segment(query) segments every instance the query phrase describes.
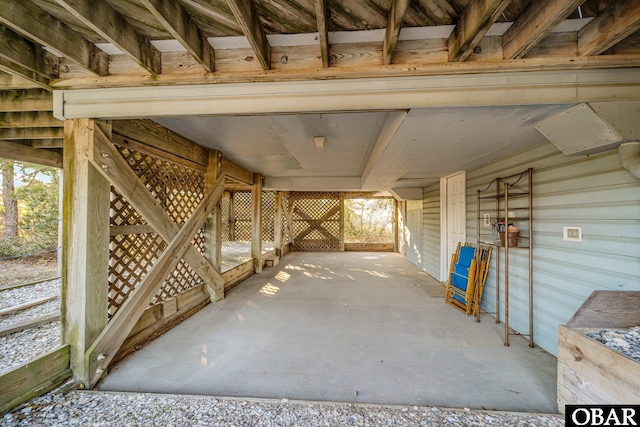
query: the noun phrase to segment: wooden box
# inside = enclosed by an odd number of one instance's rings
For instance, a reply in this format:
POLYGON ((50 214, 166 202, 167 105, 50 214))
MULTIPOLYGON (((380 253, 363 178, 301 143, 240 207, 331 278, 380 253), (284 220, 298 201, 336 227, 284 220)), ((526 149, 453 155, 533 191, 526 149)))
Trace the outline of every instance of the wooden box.
POLYGON ((640 292, 594 291, 565 326, 559 326, 557 390, 559 412, 564 414, 565 404, 640 404, 640 362, 612 349, 584 334, 594 332, 598 333, 604 329, 620 329, 640 325, 640 292))

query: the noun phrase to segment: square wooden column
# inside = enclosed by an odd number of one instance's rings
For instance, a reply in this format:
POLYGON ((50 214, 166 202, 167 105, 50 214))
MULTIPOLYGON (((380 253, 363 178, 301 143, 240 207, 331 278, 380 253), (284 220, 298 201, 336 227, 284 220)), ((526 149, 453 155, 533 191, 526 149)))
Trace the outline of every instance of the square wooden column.
POLYGON ((283 217, 284 213, 283 208, 284 194, 281 192, 277 192, 275 196, 275 202, 274 225, 274 247, 276 251, 276 255, 280 257, 282 256, 283 240, 283 217))
POLYGON ((256 273, 260 273, 262 270, 262 225, 261 221, 262 209, 262 175, 256 173, 254 176, 254 183, 251 190, 252 196, 251 207, 252 205, 252 221, 251 219, 252 229, 251 255, 254 260, 254 268, 256 273))
MULTIPOLYGON (((71 366, 75 380, 88 384, 88 365, 85 361, 85 353, 107 323, 108 289, 110 206, 110 185, 88 160, 97 122, 87 119, 65 120, 64 133, 64 158, 62 232, 62 302, 61 306, 62 342, 71 346, 71 366)), ((105 134, 110 135, 109 128, 105 134)))
MULTIPOLYGON (((208 217, 204 229, 204 256, 218 273, 221 273, 221 263, 222 241, 221 237, 222 221, 221 203, 219 201, 208 217)), ((222 153, 217 150, 208 150, 208 165, 205 174, 205 187, 204 191, 206 195, 212 190, 215 185, 216 181, 222 173, 222 153)), ((211 297, 212 303, 221 299, 212 288, 213 284, 207 284, 207 289, 211 297)))

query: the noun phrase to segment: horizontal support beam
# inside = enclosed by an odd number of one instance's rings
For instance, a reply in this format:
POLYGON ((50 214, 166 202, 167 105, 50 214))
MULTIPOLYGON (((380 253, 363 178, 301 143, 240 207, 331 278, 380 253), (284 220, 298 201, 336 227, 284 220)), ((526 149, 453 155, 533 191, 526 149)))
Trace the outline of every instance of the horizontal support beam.
MULTIPOLYGON (((36 83, 22 77, 17 76, 12 73, 3 71, 0 66, 0 86, 2 90, 25 89, 38 89, 43 87, 40 83, 36 83)), ((51 91, 51 88, 47 84, 45 88, 47 91, 51 91)))
POLYGON ((360 177, 264 177, 263 190, 268 191, 358 191, 361 187, 360 177))
POLYGON ((112 126, 113 133, 138 142, 202 166, 206 166, 208 161, 208 156, 205 148, 151 120, 114 120, 112 126))
POLYGON ((245 184, 250 185, 254 185, 254 173, 232 161, 228 159, 223 157, 223 170, 227 177, 245 184))
POLYGON ((47 140, 52 139, 60 139, 64 138, 64 129, 60 127, 56 127, 54 128, 16 128, 4 129, 0 128, 0 140, 30 140, 43 139, 47 140))
POLYGON ((60 153, 52 151, 33 148, 22 144, 6 141, 0 141, 0 157, 22 162, 32 163, 51 167, 62 168, 63 164, 63 159, 60 153))
POLYGON ((385 110, 451 106, 528 105, 547 103, 574 103, 596 101, 640 99, 640 70, 636 69, 512 73, 365 79, 352 79, 292 82, 263 82, 217 85, 203 85, 168 87, 151 87, 56 91, 54 95, 54 116, 61 118, 106 118, 140 116, 182 116, 214 114, 242 114, 385 110))
POLYGON ((64 140, 63 138, 59 139, 45 139, 23 140, 24 141, 28 141, 31 147, 41 149, 62 149, 64 140))
MULTIPOLYGON (((24 90, 5 90, 0 92, 0 112, 16 112, 39 111, 53 111, 53 102, 51 92, 41 89, 26 89, 24 90)), ((3 87, 2 81, 0 81, 0 87, 3 87)))
POLYGON ((0 128, 39 128, 64 127, 63 122, 53 117, 52 112, 48 111, 41 112, 20 112, 0 113, 0 128))

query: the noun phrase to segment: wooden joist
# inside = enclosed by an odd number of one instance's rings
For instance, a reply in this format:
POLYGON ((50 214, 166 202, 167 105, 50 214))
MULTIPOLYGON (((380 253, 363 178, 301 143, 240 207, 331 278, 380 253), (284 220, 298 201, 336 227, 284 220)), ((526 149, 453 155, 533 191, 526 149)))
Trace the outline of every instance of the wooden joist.
POLYGON ((484 35, 489 29, 512 0, 472 0, 463 13, 449 38, 448 45, 450 62, 461 61, 465 61, 482 39, 484 35))
MULTIPOLYGON (((10 90, 0 91, 0 112, 16 112, 39 111, 52 111, 53 107, 53 104, 51 92, 41 89, 26 89, 24 90, 10 90)), ((0 87, 3 86, 2 81, 0 81, 0 87)))
POLYGON ((23 142, 28 142, 33 148, 54 149, 59 149, 63 148, 64 139, 60 138, 61 139, 39 139, 29 140, 23 140, 23 142))
POLYGON ((558 24, 564 20, 582 4, 585 0, 544 0, 542 1, 534 1, 529 6, 503 35, 503 55, 504 59, 522 58, 537 44, 549 34, 558 24))
MULTIPOLYGON (((0 87, 4 90, 29 89, 39 89, 43 86, 41 84, 33 82, 22 77, 18 76, 13 73, 3 71, 0 66, 0 87)), ((51 89, 47 84, 45 88, 49 92, 51 89)))
POLYGON ((398 40, 400 32, 404 23, 405 17, 411 3, 411 0, 394 0, 391 5, 388 22, 384 38, 383 51, 383 63, 386 65, 391 64, 393 56, 398 40))
POLYGON ((327 0, 314 0, 318 33, 318 37, 320 46, 322 65, 325 68, 329 67, 329 50, 328 29, 327 6, 327 0))
POLYGON ((207 72, 211 72, 215 71, 215 61, 214 52, 212 47, 182 5, 178 1, 170 0, 141 0, 141 2, 153 15, 162 25, 166 31, 170 33, 207 72))
POLYGON ((618 0, 592 20, 579 31, 578 40, 578 53, 583 56, 600 54, 630 35, 640 29, 640 2, 636 0, 618 0))
POLYGON ((0 128, 0 140, 31 140, 42 139, 46 140, 55 139, 60 139, 64 137, 64 132, 63 128, 57 127, 51 127, 47 128, 16 128, 4 129, 0 128))
POLYGON ((43 77, 48 78, 58 78, 59 59, 45 50, 40 46, 35 44, 3 25, 0 25, 0 57, 1 57, 43 77))
POLYGON ((38 7, 30 1, 16 0, 3 0, 2 8, 0 8, 0 22, 6 26, 43 46, 47 46, 59 54, 76 62, 84 68, 99 76, 108 76, 108 55, 60 21, 38 7))
POLYGON ((93 30, 120 50, 141 67, 153 75, 161 74, 161 59, 160 52, 152 45, 148 39, 137 32, 131 24, 104 0, 55 0, 58 4, 64 8, 82 23, 93 30))
POLYGON ((52 151, 33 148, 22 144, 8 141, 0 140, 0 157, 10 159, 17 161, 31 163, 59 168, 62 168, 63 164, 63 159, 60 153, 52 151))
POLYGON ((51 91, 52 89, 49 85, 49 79, 16 63, 10 61, 0 56, 0 72, 4 72, 13 75, 31 83, 36 87, 42 88, 51 91))
MULTIPOLYGON (((89 159, 100 173, 112 184, 147 221, 160 236, 167 242, 172 240, 179 231, 179 227, 168 215, 136 175, 114 146, 103 136, 96 139, 89 159)), ((220 275, 194 246, 190 246, 184 255, 184 259, 203 280, 219 292, 220 299, 224 296, 223 291, 223 281, 220 275)))
POLYGON ((271 70, 271 48, 253 3, 251 0, 227 0, 228 5, 249 42, 258 60, 264 70, 271 70))
POLYGON ((250 186, 254 184, 254 174, 250 171, 225 157, 223 157, 222 161, 223 169, 227 177, 233 178, 235 180, 250 186))
POLYGON ((63 127, 63 122, 55 118, 51 111, 42 111, 40 112, 18 112, 0 113, 0 128, 44 128, 63 127))
POLYGON ((137 151, 145 152, 145 147, 147 153, 161 158, 166 157, 168 161, 173 158, 164 156, 163 153, 183 159, 201 166, 200 170, 203 170, 207 166, 208 158, 207 150, 203 147, 180 135, 171 131, 163 126, 150 120, 118 120, 113 122, 114 143, 126 146, 137 151))
MULTIPOLYGON (((187 221, 171 240, 154 265, 142 281, 111 319, 87 352, 85 357, 89 365, 89 386, 95 385, 139 319, 162 284, 173 270, 189 248, 193 248, 191 241, 196 233, 204 224, 208 216, 219 201, 224 190, 224 175, 221 175, 212 189, 204 198, 187 221)), ((102 144, 110 144, 104 135, 97 135, 102 144)))

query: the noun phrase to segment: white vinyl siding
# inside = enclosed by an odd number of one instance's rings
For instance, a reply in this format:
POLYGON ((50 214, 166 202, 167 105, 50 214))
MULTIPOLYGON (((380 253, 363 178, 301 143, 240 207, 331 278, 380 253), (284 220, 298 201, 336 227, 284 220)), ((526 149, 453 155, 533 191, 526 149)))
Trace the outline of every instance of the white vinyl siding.
MULTIPOLYGON (((593 290, 640 290, 640 182, 621 166, 616 149, 589 156, 565 156, 552 143, 545 142, 516 154, 467 172, 467 241, 476 244, 476 191, 496 177, 511 175, 533 167, 534 342, 552 354, 557 355, 557 326, 566 323, 593 290), (582 226, 583 242, 563 241, 563 226, 582 226)), ((517 332, 528 333, 527 303, 528 299, 528 250, 516 249, 510 252, 510 324, 517 332)), ((493 259, 484 295, 482 306, 489 311, 495 311, 495 263, 493 259)), ((501 248, 501 289, 503 289, 504 250, 501 248)))

